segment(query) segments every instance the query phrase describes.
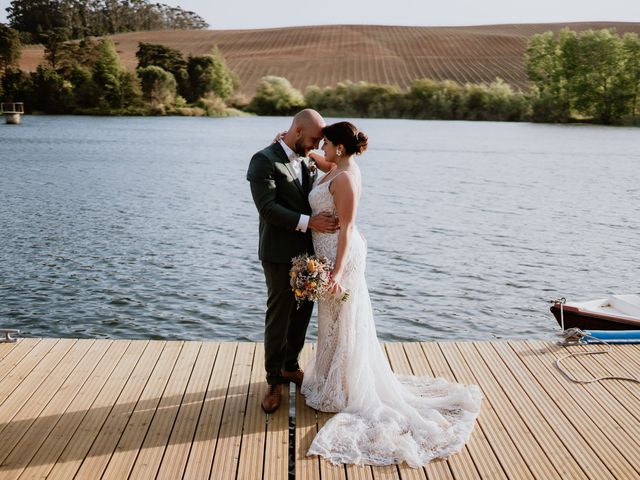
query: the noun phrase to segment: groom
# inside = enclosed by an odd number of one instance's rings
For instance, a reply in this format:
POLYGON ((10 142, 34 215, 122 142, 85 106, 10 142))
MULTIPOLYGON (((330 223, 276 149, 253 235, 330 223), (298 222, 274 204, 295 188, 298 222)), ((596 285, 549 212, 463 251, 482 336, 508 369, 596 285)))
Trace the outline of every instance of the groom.
POLYGON ((314 253, 310 229, 320 232, 334 232, 337 228, 337 220, 333 216, 326 214, 311 216, 311 208, 307 198, 316 174, 310 170, 304 157, 312 150, 318 148, 325 122, 318 112, 306 108, 295 115, 291 126, 283 138, 255 154, 249 164, 247 179, 250 183, 253 199, 259 213, 259 257, 262 262, 268 293, 264 340, 266 379, 269 387, 262 401, 262 408, 267 413, 275 412, 281 403, 282 383, 293 382, 300 387, 303 379, 303 372, 298 365, 298 356, 304 345, 306 331, 314 304, 306 301, 298 309, 290 284, 291 259, 299 254, 314 253))

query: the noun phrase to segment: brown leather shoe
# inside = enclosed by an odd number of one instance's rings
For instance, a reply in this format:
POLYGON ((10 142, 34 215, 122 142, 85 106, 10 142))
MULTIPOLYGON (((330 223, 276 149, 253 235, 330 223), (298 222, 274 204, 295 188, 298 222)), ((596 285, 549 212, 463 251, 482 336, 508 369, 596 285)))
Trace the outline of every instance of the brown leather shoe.
POLYGON ((300 388, 303 382, 304 372, 300 368, 295 371, 290 371, 282 370, 282 376, 286 381, 295 383, 300 388))
POLYGON ((263 399, 261 405, 263 410, 267 413, 272 413, 276 411, 279 407, 281 402, 282 392, 282 384, 276 384, 274 385, 269 385, 268 390, 263 399))

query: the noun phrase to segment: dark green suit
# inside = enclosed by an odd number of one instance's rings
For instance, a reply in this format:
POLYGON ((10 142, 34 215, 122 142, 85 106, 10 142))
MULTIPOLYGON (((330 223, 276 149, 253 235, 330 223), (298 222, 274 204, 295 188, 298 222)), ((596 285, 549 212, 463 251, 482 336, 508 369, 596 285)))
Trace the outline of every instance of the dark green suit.
POLYGON ((299 182, 289 160, 280 144, 275 143, 252 156, 247 174, 254 202, 259 212, 259 256, 263 266, 268 293, 267 309, 265 323, 265 367, 269 384, 282 382, 280 369, 295 371, 298 367, 298 356, 304 345, 306 332, 314 304, 306 301, 298 309, 289 281, 289 273, 292 258, 303 253, 314 253, 310 229, 305 233, 295 231, 301 214, 311 215, 311 208, 307 199, 314 177, 302 162, 303 183, 299 182))

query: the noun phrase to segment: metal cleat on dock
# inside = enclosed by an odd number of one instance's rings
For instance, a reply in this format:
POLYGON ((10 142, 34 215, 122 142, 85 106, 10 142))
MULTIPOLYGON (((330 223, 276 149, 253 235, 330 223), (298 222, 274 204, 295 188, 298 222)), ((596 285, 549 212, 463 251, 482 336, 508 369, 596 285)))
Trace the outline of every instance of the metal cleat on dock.
POLYGON ((17 329, 0 329, 0 333, 4 334, 4 338, 0 339, 0 343, 13 343, 17 341, 18 340, 11 335, 18 335, 21 331, 17 329))

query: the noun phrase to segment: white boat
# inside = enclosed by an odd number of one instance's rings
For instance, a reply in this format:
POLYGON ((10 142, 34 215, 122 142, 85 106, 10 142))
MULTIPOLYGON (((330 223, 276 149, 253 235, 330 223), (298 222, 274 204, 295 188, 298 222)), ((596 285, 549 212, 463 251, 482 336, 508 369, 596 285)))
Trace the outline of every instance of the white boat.
POLYGON ((556 301, 551 308, 551 311, 560 325, 565 329, 574 327, 583 330, 640 330, 640 295, 632 294, 625 295, 614 295, 604 298, 594 300, 575 302, 556 301))

